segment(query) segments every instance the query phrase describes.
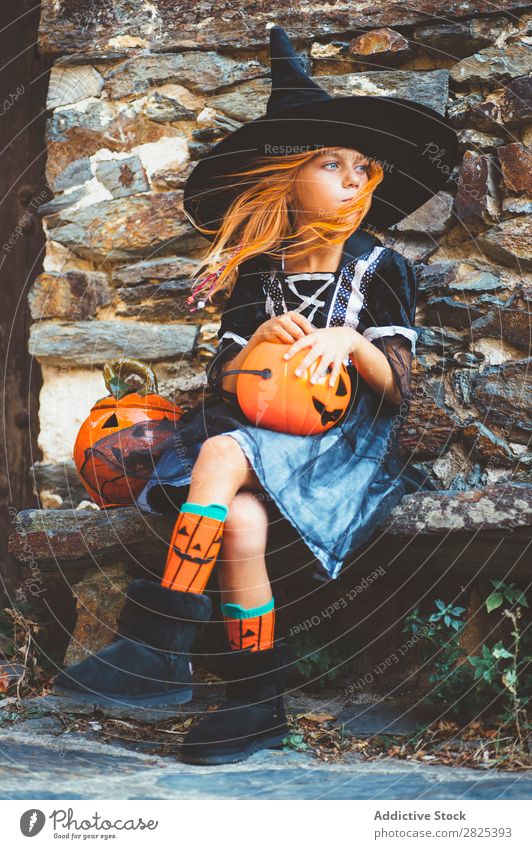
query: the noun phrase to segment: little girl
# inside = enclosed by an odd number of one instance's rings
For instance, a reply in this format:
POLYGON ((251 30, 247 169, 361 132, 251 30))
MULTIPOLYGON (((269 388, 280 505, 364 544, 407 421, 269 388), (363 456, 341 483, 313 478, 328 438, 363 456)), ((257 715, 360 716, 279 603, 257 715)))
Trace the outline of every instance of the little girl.
POLYGON ((180 704, 192 698, 190 650, 199 623, 209 619, 212 607, 204 591, 215 565, 229 650, 222 659, 228 697, 219 709, 208 713, 186 736, 181 753, 186 762, 210 764, 238 761, 261 748, 279 746, 288 732, 283 703, 283 674, 292 657, 275 632, 275 603, 264 559, 271 518, 268 498, 294 528, 315 559, 323 580, 337 577, 347 557, 360 548, 405 493, 396 439, 408 408, 411 359, 415 352, 416 281, 411 264, 360 225, 388 226, 413 211, 444 184, 444 178, 423 153, 423 143, 439 142, 450 168, 456 155, 456 136, 443 117, 419 104, 392 98, 349 97, 333 99, 306 76, 283 29, 271 29, 272 90, 265 118, 245 125, 215 147, 190 175, 185 192, 185 210, 198 230, 214 240, 202 266, 211 273, 194 289, 196 294, 211 286, 199 307, 216 291, 231 285, 218 336, 219 350, 207 369, 214 398, 181 417, 173 445, 163 455, 137 503, 144 510, 162 512, 170 505, 181 505, 160 583, 137 578, 130 584, 116 642, 56 677, 55 689, 97 704, 180 704), (240 410, 236 395, 237 373, 251 350, 265 341, 284 344, 287 359, 301 354, 300 373, 309 368, 310 383, 327 380, 334 385, 343 363, 351 379, 351 399, 345 415, 330 429, 314 436, 300 436, 253 426, 240 410), (186 502, 181 503, 182 487, 188 487, 186 502))

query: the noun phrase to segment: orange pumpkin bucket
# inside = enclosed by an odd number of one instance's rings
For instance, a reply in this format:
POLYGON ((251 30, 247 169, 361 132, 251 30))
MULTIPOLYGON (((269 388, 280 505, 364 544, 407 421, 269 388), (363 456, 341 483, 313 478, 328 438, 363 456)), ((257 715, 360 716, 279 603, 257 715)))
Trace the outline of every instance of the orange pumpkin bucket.
POLYGON ((111 360, 104 367, 104 382, 110 394, 96 402, 78 433, 73 450, 74 460, 82 482, 92 499, 101 507, 117 507, 133 503, 144 487, 162 453, 175 433, 177 424, 184 411, 158 394, 157 379, 152 369, 142 362, 126 358, 111 360), (142 377, 144 385, 136 391, 125 379, 132 374, 142 377))
POLYGON ((330 367, 325 377, 313 384, 309 382, 317 363, 306 369, 299 378, 294 372, 309 351, 304 348, 287 361, 282 356, 292 345, 272 342, 263 342, 249 353, 238 372, 236 391, 239 404, 243 412, 252 424, 278 431, 300 435, 312 435, 326 431, 338 423, 347 410, 351 396, 351 380, 347 369, 343 364, 333 386, 329 386, 330 367))

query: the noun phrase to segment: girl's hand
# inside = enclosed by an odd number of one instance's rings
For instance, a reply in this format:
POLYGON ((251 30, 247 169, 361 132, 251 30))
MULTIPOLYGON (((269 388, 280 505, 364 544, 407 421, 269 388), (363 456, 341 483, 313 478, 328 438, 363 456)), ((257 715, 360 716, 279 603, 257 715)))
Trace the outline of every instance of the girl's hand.
POLYGON ((252 337, 257 343, 266 341, 279 343, 290 344, 297 340, 304 338, 308 334, 314 333, 314 329, 310 322, 302 315, 294 311, 290 311, 278 316, 275 316, 261 324, 254 333, 252 337))
POLYGON ((298 339, 285 354, 285 359, 289 359, 303 348, 310 348, 294 373, 299 376, 317 360, 319 360, 310 381, 314 383, 326 376, 329 366, 332 368, 328 385, 333 386, 339 374, 343 360, 355 350, 360 334, 353 328, 344 326, 340 327, 330 327, 314 330, 303 338, 298 339))

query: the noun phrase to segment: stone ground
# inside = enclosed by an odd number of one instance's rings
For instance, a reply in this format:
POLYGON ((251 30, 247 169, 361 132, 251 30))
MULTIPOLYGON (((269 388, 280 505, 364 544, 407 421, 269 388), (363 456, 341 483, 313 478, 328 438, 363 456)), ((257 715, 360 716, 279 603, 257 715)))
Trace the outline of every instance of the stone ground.
MULTIPOLYGON (((24 700, 25 714, 19 721, 12 722, 13 702, 0 708, 0 799, 369 799, 532 799, 532 774, 427 765, 388 758, 367 761, 358 754, 346 754, 342 763, 324 763, 311 753, 288 749, 263 751, 238 764, 213 767, 192 766, 179 762, 178 749, 166 756, 150 753, 150 744, 123 739, 105 743, 98 739, 102 716, 94 713, 91 706, 73 706, 69 701, 51 696, 24 700), (94 724, 91 730, 66 730, 58 715, 67 714, 94 724)), ((413 718, 405 722, 396 706, 380 706, 372 713, 368 705, 352 707, 342 713, 342 700, 334 697, 320 700, 295 693, 288 707, 291 713, 320 710, 344 717, 352 733, 365 736, 393 725, 394 733, 409 733, 413 718), (356 715, 362 707, 363 714, 358 721, 356 715)), ((142 714, 142 721, 148 724, 161 720, 161 711, 153 710, 142 714)), ((140 719, 129 711, 107 712, 112 718, 140 719)), ((190 703, 189 712, 201 709, 201 705, 190 703)))

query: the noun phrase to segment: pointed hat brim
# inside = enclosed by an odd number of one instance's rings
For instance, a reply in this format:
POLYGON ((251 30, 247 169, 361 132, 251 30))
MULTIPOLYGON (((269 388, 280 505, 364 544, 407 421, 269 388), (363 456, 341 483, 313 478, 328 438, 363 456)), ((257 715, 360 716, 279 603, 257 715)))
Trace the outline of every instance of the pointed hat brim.
MULTIPOLYGON (((287 90, 290 105, 245 124, 218 143, 204 159, 200 160, 188 178, 184 193, 184 207, 195 226, 218 230, 231 203, 251 178, 234 178, 230 173, 251 167, 258 156, 278 156, 326 147, 351 147, 380 162, 385 177, 373 194, 371 207, 364 220, 364 226, 371 226, 379 230, 389 227, 411 214, 445 186, 458 159, 458 140, 456 132, 447 119, 428 106, 402 98, 357 95, 333 98, 322 90, 319 99, 308 99, 315 97, 306 82, 301 80, 302 102, 298 102, 298 89, 291 77, 287 90)), ((282 93, 277 89, 277 104, 282 93)))

